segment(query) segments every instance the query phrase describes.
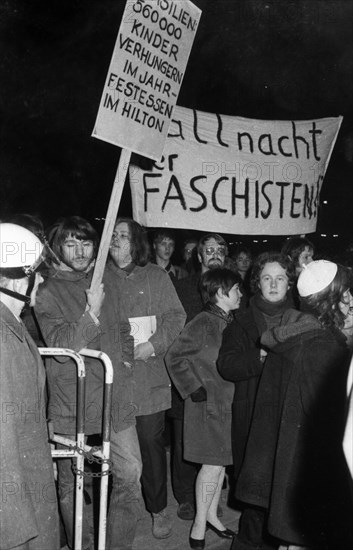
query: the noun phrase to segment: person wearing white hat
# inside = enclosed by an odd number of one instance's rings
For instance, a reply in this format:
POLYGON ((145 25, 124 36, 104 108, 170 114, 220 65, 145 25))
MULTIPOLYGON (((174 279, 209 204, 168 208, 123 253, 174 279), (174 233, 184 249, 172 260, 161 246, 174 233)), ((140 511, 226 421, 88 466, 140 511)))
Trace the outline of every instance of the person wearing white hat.
MULTIPOLYGON (((352 301, 350 273, 347 268, 325 260, 318 260, 307 265, 299 276, 297 285, 303 311, 288 310, 283 317, 281 325, 265 332, 261 338, 261 344, 282 358, 282 369, 268 369, 265 365, 257 396, 257 405, 265 403, 263 397, 277 395, 272 404, 272 435, 258 460, 266 465, 267 476, 257 480, 257 487, 266 486, 267 496, 268 532, 277 539, 281 550, 303 548, 333 550, 347 550, 353 548, 353 503, 350 488, 350 478, 342 447, 345 426, 346 406, 346 384, 350 353, 344 331, 350 323, 349 309, 352 301)), ((268 427, 262 423, 263 411, 256 405, 254 413, 254 422, 249 440, 268 433, 268 427)))
POLYGON ((1 470, 1 482, 2 496, 0 506, 0 549, 46 550, 59 548, 59 525, 55 483, 46 422, 44 393, 45 379, 44 368, 36 346, 20 319, 20 314, 26 302, 34 305, 38 286, 42 280, 41 274, 36 272, 43 258, 43 244, 32 232, 15 224, 0 222, 0 379, 2 420, 0 432, 1 470))

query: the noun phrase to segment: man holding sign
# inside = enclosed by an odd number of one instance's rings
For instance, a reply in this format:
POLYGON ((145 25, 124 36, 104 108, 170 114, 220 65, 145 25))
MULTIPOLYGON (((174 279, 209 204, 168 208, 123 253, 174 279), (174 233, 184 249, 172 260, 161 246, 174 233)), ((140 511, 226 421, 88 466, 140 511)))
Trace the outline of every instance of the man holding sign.
MULTIPOLYGON (((111 438, 110 445, 113 481, 107 529, 107 550, 131 550, 137 523, 141 509, 140 480, 142 465, 135 424, 135 409, 132 397, 132 341, 129 324, 120 304, 108 273, 103 277, 103 284, 94 292, 89 290, 99 237, 93 227, 84 219, 74 216, 60 220, 52 229, 49 240, 61 264, 52 268, 48 278, 42 288, 36 304, 35 311, 45 342, 50 347, 64 347, 78 352, 84 348, 100 350, 108 354, 113 363, 114 373, 111 438)), ((49 358, 46 363, 49 392, 48 414, 54 425, 55 432, 64 435, 69 439, 76 439, 76 404, 77 382, 76 365, 70 358, 59 359, 49 358)), ((86 395, 84 412, 86 424, 85 433, 89 435, 101 434, 104 378, 104 373, 100 360, 86 357, 86 395)), ((73 548, 74 534, 74 477, 70 459, 59 459, 58 464, 58 483, 60 507, 70 548, 73 548)), ((87 518, 84 513, 83 520, 83 550, 94 550, 87 518)))

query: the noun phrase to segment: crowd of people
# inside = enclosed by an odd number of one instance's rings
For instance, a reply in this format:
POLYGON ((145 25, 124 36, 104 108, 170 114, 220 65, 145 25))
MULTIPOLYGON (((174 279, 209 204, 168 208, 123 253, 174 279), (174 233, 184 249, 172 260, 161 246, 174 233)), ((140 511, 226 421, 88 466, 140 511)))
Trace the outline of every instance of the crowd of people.
MULTIPOLYGON (((75 458, 59 458, 54 469, 48 439, 48 428, 74 442, 76 438, 77 402, 77 368, 70 357, 47 357, 43 365, 37 346, 66 348, 78 352, 84 348, 105 352, 111 359, 114 372, 111 417, 111 484, 107 522, 107 550, 132 550, 137 524, 145 507, 150 514, 153 537, 164 540, 172 534, 173 520, 167 509, 167 444, 171 449, 171 479, 179 517, 192 523, 185 547, 205 549, 208 529, 229 542, 231 550, 279 549, 342 550, 353 548, 353 462, 351 436, 352 376, 349 371, 353 345, 353 264, 320 255, 307 237, 284 238, 281 250, 266 250, 256 256, 244 245, 230 252, 227 241, 220 234, 210 233, 184 241, 181 266, 171 262, 177 245, 176 232, 164 228, 156 229, 149 240, 146 230, 132 218, 117 218, 101 285, 92 291, 91 284, 100 238, 92 223, 77 216, 61 218, 46 230, 37 217, 21 213, 0 223, 1 423, 1 457, 0 550, 58 550, 62 544, 74 549, 75 458), (242 512, 237 534, 223 523, 220 497, 226 474, 233 499, 242 512)), ((86 357, 86 385, 84 409, 86 442, 102 436, 104 372, 98 359, 86 357)), ((84 508, 82 549, 95 550, 95 533, 90 516, 84 508)))

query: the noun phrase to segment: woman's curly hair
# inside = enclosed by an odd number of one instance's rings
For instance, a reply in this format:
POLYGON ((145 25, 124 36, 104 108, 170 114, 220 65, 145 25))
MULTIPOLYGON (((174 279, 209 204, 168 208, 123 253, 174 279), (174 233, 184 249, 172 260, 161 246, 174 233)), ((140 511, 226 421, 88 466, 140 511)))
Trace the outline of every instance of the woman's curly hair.
POLYGON ((344 327, 345 317, 341 311, 339 305, 343 300, 343 295, 352 285, 352 274, 350 269, 337 263, 337 272, 333 280, 329 285, 319 292, 305 297, 301 297, 301 301, 306 304, 318 314, 318 318, 323 327, 329 327, 334 325, 340 329, 344 327))

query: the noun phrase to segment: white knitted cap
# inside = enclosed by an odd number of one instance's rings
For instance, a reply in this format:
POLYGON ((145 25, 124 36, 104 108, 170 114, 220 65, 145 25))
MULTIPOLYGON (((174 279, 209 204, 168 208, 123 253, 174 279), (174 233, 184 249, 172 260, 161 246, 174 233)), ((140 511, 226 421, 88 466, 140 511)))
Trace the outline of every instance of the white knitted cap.
POLYGON ((320 292, 324 289, 333 281, 338 269, 337 264, 326 260, 316 260, 318 261, 313 261, 308 264, 303 266, 303 269, 299 276, 297 284, 299 295, 303 297, 320 292))

